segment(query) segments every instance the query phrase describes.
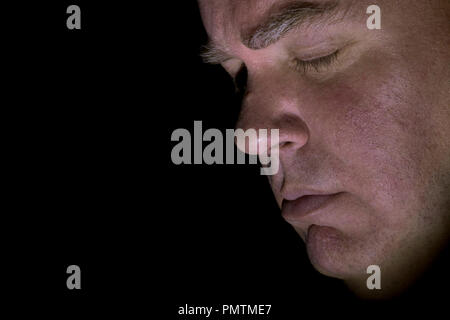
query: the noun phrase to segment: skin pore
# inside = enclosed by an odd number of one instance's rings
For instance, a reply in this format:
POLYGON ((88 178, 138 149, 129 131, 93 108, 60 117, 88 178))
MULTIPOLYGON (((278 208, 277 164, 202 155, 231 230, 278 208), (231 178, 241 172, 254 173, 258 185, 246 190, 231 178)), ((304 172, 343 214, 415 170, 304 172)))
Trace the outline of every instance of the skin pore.
POLYGON ((340 1, 314 0, 310 1, 266 0, 198 0, 202 17, 210 42, 205 58, 208 62, 221 64, 233 78, 244 78, 242 108, 237 128, 280 129, 280 170, 269 182, 284 217, 304 240, 311 263, 321 273, 344 280, 358 295, 368 297, 389 297, 406 289, 426 268, 447 242, 450 222, 450 62, 450 2, 441 0, 425 1, 414 0, 340 1), (336 195, 327 205, 307 215, 298 216, 288 203, 305 194, 336 195), (374 3, 382 9, 382 30, 368 30, 366 9, 374 3), (382 273, 382 290, 368 290, 366 286, 368 265, 379 265, 382 273))

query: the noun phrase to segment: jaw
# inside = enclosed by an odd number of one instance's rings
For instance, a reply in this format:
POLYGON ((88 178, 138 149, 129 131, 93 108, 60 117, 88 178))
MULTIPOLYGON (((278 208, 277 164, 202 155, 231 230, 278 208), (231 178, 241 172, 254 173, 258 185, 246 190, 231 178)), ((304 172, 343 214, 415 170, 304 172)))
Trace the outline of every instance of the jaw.
POLYGON ((401 239, 397 238, 393 239, 394 230, 390 230, 391 234, 379 232, 378 237, 372 235, 363 239, 357 239, 346 236, 343 232, 331 227, 311 226, 306 234, 301 228, 293 227, 305 242, 309 259, 314 268, 323 275, 343 280, 349 289, 358 297, 362 299, 388 299, 402 294, 418 280, 432 264, 443 250, 449 239, 445 227, 422 233, 412 230, 401 239), (367 286, 367 280, 373 274, 366 269, 372 265, 379 266, 381 271, 381 290, 375 289, 370 290, 367 286))

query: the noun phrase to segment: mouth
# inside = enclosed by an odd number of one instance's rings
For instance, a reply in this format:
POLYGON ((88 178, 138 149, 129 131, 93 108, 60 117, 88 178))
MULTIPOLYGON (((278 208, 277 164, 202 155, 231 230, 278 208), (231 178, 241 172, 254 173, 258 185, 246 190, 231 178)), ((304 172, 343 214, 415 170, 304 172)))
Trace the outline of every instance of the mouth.
POLYGON ((293 224, 304 221, 305 217, 310 216, 315 212, 326 207, 330 203, 334 201, 341 193, 335 193, 333 194, 319 194, 305 195, 298 198, 294 200, 288 200, 284 199, 282 205, 282 215, 285 220, 289 223, 293 224))

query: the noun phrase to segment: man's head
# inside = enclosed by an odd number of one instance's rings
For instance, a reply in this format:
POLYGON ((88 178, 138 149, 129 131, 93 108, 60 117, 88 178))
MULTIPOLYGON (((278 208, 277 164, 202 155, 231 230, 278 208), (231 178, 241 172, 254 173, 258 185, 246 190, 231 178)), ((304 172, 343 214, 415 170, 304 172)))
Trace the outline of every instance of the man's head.
POLYGON ((400 0, 355 1, 351 0, 199 0, 201 13, 210 41, 206 59, 213 63, 220 63, 244 90, 241 113, 237 127, 244 129, 279 129, 280 171, 269 180, 284 217, 305 241, 309 257, 314 267, 324 274, 343 279, 356 290, 365 287, 366 270, 369 265, 380 265, 385 289, 395 291, 419 274, 447 240, 450 215, 450 36, 450 2, 445 0, 422 1, 400 0), (369 17, 365 10, 374 3, 381 8, 381 30, 368 30, 366 22, 369 17))

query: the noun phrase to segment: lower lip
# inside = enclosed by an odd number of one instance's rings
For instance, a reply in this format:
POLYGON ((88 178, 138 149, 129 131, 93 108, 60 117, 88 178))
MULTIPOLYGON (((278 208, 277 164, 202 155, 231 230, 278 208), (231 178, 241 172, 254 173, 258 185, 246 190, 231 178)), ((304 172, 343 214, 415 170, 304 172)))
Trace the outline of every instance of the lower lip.
POLYGON ((323 195, 312 195, 304 196, 300 198, 293 201, 289 201, 283 204, 282 215, 286 221, 290 222, 294 222, 299 220, 324 207, 334 200, 340 193, 335 194, 323 195))

